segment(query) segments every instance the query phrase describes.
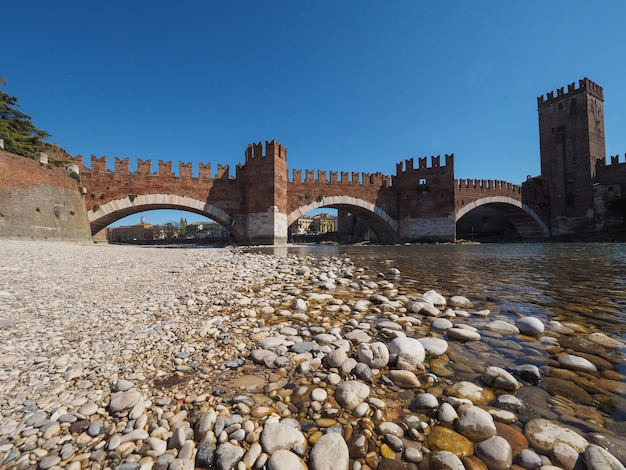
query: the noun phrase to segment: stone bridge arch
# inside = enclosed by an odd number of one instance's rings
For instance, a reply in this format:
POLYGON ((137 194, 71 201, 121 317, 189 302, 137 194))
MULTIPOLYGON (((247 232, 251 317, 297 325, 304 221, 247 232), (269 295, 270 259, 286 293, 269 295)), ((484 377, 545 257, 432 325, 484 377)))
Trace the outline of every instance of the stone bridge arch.
POLYGON ((229 230, 237 241, 245 240, 244 228, 238 226, 237 219, 220 208, 193 198, 182 196, 166 194, 149 194, 145 195, 138 195, 131 201, 129 197, 113 200, 98 207, 96 211, 92 210, 88 211, 88 215, 92 236, 115 221, 132 214, 149 210, 160 209, 169 209, 182 210, 199 214, 207 217, 217 222, 229 230))
POLYGON ((464 216, 476 208, 483 206, 487 206, 497 210, 510 220, 521 237, 525 239, 550 238, 550 232, 547 226, 535 212, 522 202, 512 198, 504 196, 492 196, 478 199, 467 204, 456 211, 455 218, 455 224, 464 216))
POLYGON ((287 226, 289 226, 301 217, 313 210, 324 207, 328 207, 345 210, 349 211, 365 221, 376 234, 382 243, 397 243, 399 239, 398 230, 398 223, 385 212, 374 204, 359 198, 343 195, 345 196, 334 196, 324 197, 320 199, 299 207, 291 212, 287 218, 287 226))

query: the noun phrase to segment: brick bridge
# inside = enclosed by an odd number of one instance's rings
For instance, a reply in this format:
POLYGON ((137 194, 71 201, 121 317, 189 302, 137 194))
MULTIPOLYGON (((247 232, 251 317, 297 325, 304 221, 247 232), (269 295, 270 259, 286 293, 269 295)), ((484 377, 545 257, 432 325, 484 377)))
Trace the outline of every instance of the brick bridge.
POLYGON ((417 167, 412 159, 396 164, 396 176, 388 176, 381 173, 332 172, 305 170, 293 170, 292 180, 288 176, 287 149, 274 141, 249 145, 245 152, 245 163, 237 165, 235 175, 230 175, 228 166, 218 165, 216 174, 212 177, 210 164, 200 164, 198 176, 193 176, 191 163, 179 163, 179 175, 172 173, 172 162, 159 161, 158 172, 152 173, 152 161, 137 160, 137 171, 129 171, 129 159, 115 158, 114 171, 108 170, 106 157, 91 157, 91 168, 84 167, 81 155, 73 159, 79 171, 93 235, 117 220, 134 213, 155 209, 179 209, 203 215, 225 226, 239 242, 250 244, 281 244, 287 241, 289 225, 314 208, 328 207, 344 210, 364 220, 384 243, 423 241, 454 241, 456 237, 456 223, 464 216, 481 207, 492 207, 508 218, 522 238, 544 238, 550 235, 543 221, 522 202, 521 187, 501 181, 483 180, 454 180, 454 155, 446 155, 443 162, 439 156, 431 157, 430 166, 426 158, 419 158, 417 167))

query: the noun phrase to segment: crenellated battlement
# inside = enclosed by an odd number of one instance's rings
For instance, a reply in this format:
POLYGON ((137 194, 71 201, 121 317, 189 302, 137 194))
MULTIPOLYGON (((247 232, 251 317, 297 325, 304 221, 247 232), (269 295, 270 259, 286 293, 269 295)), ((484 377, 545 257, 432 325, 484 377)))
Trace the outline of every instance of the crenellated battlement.
MULTIPOLYGON (((152 172, 153 162, 151 159, 144 160, 137 158, 137 167, 135 171, 130 171, 131 160, 127 157, 122 159, 118 157, 114 157, 114 170, 107 169, 108 157, 104 156, 101 157, 91 156, 91 167, 86 167, 83 162, 83 156, 79 155, 70 160, 79 167, 81 175, 125 175, 130 177, 137 176, 153 176, 179 178, 182 180, 200 180, 204 181, 211 180, 211 171, 212 167, 210 163, 198 163, 198 177, 193 177, 193 163, 178 162, 179 173, 177 176, 173 171, 173 162, 159 160, 158 164, 158 168, 156 172, 152 172)), ((222 178, 229 179, 229 165, 222 166, 218 164, 218 170, 215 178, 222 178)))
POLYGON ((500 193, 504 192, 508 192, 517 194, 521 194, 521 186, 502 180, 468 179, 455 179, 455 189, 459 191, 473 191, 477 190, 486 191, 492 191, 500 193))
POLYGON ((558 88, 555 95, 554 91, 549 92, 545 95, 542 95, 537 98, 539 106, 545 105, 580 92, 587 91, 599 99, 603 101, 603 88, 586 77, 579 81, 577 88, 575 82, 568 85, 566 92, 564 87, 558 88))
POLYGON ((441 165, 441 155, 431 156, 431 167, 428 166, 428 157, 418 157, 418 168, 414 168, 414 158, 411 158, 396 164, 396 175, 399 175, 403 173, 409 173, 413 171, 428 169, 432 168, 451 167, 453 166, 454 154, 445 154, 445 158, 444 165, 441 165))
POLYGON ((286 161, 287 157, 287 149, 274 140, 262 142, 249 144, 246 149, 245 154, 245 160, 246 164, 252 160, 259 158, 264 158, 269 157, 281 159, 286 161))
POLYGON ((607 161, 603 158, 601 158, 597 159, 597 165, 595 166, 608 167, 622 165, 626 164, 626 153, 624 156, 624 161, 620 163, 620 156, 619 154, 613 156, 609 156, 610 161, 607 166, 607 161))
POLYGON ((344 172, 317 170, 317 179, 315 170, 304 170, 304 181, 302 178, 303 171, 294 169, 292 172, 293 177, 292 182, 297 183, 354 185, 375 186, 389 187, 391 184, 391 177, 378 172, 374 173, 344 172))
POLYGON ((613 156, 609 156, 609 160, 608 164, 606 158, 597 158, 595 166, 595 171, 596 177, 601 177, 613 178, 617 175, 626 172, 626 154, 624 155, 624 159, 620 162, 620 155, 618 154, 613 156))

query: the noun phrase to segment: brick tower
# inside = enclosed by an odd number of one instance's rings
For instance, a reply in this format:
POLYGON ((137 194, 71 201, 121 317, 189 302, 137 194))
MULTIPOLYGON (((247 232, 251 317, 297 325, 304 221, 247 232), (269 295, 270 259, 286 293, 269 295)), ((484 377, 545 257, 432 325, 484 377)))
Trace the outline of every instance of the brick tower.
POLYGON ((287 243, 287 184, 288 180, 287 157, 287 149, 275 141, 265 142, 265 146, 261 143, 248 145, 245 154, 245 186, 244 190, 247 219, 247 241, 251 244, 271 244, 278 245, 287 243))
POLYGON ((592 180, 594 176, 597 159, 605 160, 605 143, 603 101, 603 89, 587 78, 580 80, 577 89, 574 82, 566 88, 559 88, 555 97, 553 92, 538 97, 541 171, 542 178, 547 184, 550 209, 550 228, 553 235, 564 235, 588 229, 593 223, 594 213, 592 180))

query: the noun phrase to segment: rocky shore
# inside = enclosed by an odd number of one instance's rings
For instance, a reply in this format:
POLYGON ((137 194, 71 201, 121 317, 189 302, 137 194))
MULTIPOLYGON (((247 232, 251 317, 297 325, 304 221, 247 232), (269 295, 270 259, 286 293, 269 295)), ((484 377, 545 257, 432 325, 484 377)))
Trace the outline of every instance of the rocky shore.
POLYGON ((0 240, 0 467, 8 469, 289 469, 336 470, 397 469, 623 469, 626 461, 626 376, 625 346, 619 340, 577 324, 531 317, 507 318, 462 296, 442 297, 436 287, 420 293, 392 266, 385 272, 371 272, 345 259, 321 259, 255 254, 239 249, 174 249, 26 241, 0 240))

